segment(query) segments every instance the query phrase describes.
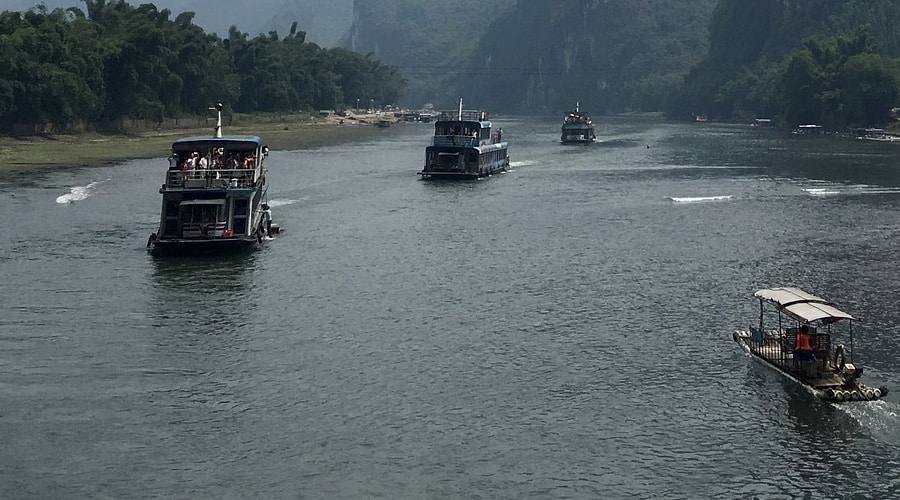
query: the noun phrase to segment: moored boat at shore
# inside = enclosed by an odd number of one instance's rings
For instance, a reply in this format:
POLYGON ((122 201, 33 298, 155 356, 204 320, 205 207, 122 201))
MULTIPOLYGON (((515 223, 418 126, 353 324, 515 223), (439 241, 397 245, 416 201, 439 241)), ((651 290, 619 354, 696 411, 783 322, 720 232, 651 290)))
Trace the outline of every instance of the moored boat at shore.
POLYGON ((509 166, 508 143, 502 141, 502 129, 492 133, 492 124, 483 111, 463 110, 461 98, 458 111, 441 113, 435 123, 435 129, 431 145, 426 147, 425 167, 418 173, 424 178, 479 178, 508 170, 509 166))
POLYGON ((580 111, 580 103, 576 103, 575 110, 567 114, 564 118, 561 131, 561 142, 565 144, 570 143, 590 143, 596 140, 595 130, 591 116, 586 113, 580 111))
POLYGON ((862 382, 863 367, 853 362, 853 316, 838 309, 827 301, 797 288, 785 287, 758 290, 754 295, 760 302, 759 327, 750 325, 749 330, 739 330, 733 333, 733 339, 751 356, 776 370, 789 379, 800 384, 818 397, 831 402, 860 401, 878 400, 888 393, 887 387, 872 388, 862 382), (846 333, 849 339, 849 349, 840 344, 832 345, 841 324, 846 324, 846 333), (777 320, 777 327, 770 329, 763 327, 766 315, 777 320))
POLYGON ((272 222, 270 206, 264 201, 267 195, 266 164, 268 148, 259 137, 223 137, 221 131, 221 105, 217 104, 216 109, 218 116, 214 137, 199 137, 179 139, 174 142, 164 183, 159 190, 162 198, 159 228, 148 240, 147 247, 153 254, 187 254, 210 253, 250 248, 259 244, 267 237, 279 233, 281 228, 272 222))

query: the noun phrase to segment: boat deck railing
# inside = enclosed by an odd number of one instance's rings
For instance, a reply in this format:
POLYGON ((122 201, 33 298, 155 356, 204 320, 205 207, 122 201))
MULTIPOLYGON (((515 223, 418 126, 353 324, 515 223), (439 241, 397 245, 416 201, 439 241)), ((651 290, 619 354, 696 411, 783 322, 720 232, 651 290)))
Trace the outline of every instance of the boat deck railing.
MULTIPOLYGON (((750 330, 751 335, 748 344, 751 351, 765 358, 771 362, 789 371, 799 370, 799 364, 795 358, 796 328, 786 328, 782 330, 775 330, 763 331, 751 325, 750 330)), ((813 327, 810 334, 814 355, 814 365, 819 373, 828 373, 832 368, 832 361, 835 357, 830 334, 816 332, 813 327)))
POLYGON ((477 147, 481 145, 481 140, 476 136, 466 136, 453 134, 451 135, 435 135, 432 140, 432 146, 454 146, 473 147, 477 147))
POLYGON ((461 119, 463 121, 482 121, 487 119, 487 115, 484 111, 476 110, 462 110, 462 114, 457 110, 452 111, 442 111, 437 118, 438 121, 456 121, 461 119))
POLYGON ((475 136, 451 135, 437 135, 433 136, 431 144, 433 146, 464 147, 477 147, 501 143, 501 136, 497 133, 492 133, 490 140, 475 136))
POLYGON ((261 169, 194 169, 192 170, 167 170, 165 188, 170 189, 212 189, 235 188, 251 188, 256 186, 261 176, 261 169))

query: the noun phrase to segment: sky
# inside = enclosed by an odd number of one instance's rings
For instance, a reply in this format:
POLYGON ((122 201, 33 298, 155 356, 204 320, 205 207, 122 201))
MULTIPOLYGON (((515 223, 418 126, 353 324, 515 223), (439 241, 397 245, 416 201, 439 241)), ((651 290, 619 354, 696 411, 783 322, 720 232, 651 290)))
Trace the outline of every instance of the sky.
MULTIPOLYGON (((172 10, 172 19, 182 12, 190 10, 196 12, 194 23, 211 33, 215 33, 224 38, 232 25, 237 26, 239 30, 252 36, 275 30, 282 36, 287 35, 294 20, 300 21, 299 29, 308 33, 307 40, 329 47, 337 45, 339 37, 349 26, 352 19, 352 0, 126 0, 132 4, 153 3, 157 8, 172 10), (316 2, 330 2, 330 11, 318 18, 315 14, 325 9, 316 9, 316 2), (290 17, 303 17, 298 12, 305 12, 307 19, 294 19, 290 17), (338 9, 333 5, 344 5, 338 9)), ((0 0, 0 10, 24 11, 42 3, 50 9, 61 7, 78 7, 85 10, 85 3, 79 0, 0 0)))

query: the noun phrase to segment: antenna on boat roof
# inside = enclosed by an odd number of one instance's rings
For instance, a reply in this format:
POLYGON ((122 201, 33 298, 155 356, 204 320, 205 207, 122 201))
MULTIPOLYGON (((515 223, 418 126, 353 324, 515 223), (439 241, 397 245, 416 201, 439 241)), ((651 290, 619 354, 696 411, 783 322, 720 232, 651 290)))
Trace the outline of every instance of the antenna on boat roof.
POLYGON ((580 102, 576 101, 576 106, 575 110, 576 112, 580 112, 580 102))
POLYGON ((458 120, 461 121, 462 121, 463 108, 463 99, 461 98, 459 99, 459 103, 458 120))
POLYGON ((212 110, 217 110, 217 120, 214 132, 214 138, 222 138, 222 128, 221 111, 224 105, 220 102, 213 107, 207 109, 212 110))

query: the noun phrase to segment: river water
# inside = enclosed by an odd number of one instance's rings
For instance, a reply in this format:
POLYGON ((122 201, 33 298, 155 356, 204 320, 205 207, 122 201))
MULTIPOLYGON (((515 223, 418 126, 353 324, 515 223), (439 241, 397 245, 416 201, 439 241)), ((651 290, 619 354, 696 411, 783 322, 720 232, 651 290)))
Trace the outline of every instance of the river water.
POLYGON ((896 262, 900 256, 900 145, 790 134, 735 125, 677 124, 635 119, 600 119, 596 145, 560 146, 557 117, 498 119, 510 144, 513 171, 477 182, 447 183, 418 181, 431 126, 397 124, 369 141, 270 154, 270 204, 285 233, 252 254, 223 258, 154 258, 144 248, 156 226, 166 157, 94 167, 0 172, 0 271, 0 498, 890 498, 900 491, 900 317, 896 262), (834 406, 816 399, 745 356, 730 336, 757 318, 756 288, 800 285, 858 316, 854 357, 871 385, 894 389, 883 401, 834 406))

